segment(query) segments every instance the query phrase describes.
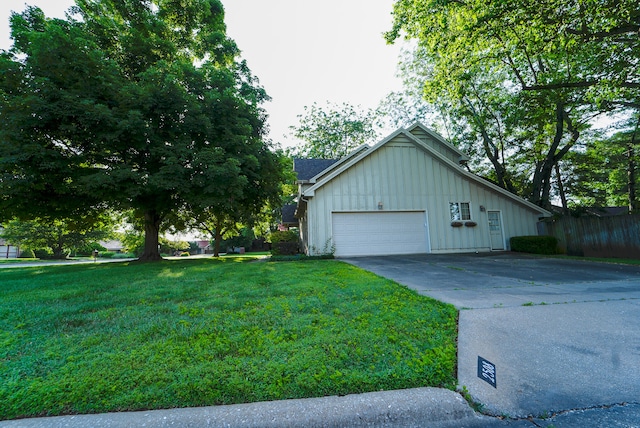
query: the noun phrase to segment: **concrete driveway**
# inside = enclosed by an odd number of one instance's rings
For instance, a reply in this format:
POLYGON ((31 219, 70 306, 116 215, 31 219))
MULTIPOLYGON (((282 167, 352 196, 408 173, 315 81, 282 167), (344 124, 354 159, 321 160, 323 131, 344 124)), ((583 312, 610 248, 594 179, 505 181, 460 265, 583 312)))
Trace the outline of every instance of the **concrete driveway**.
POLYGON ((640 267, 544 258, 514 253, 396 256, 352 258, 345 261, 401 283, 422 294, 453 304, 460 309, 458 364, 458 380, 489 413, 514 417, 549 415, 563 411, 640 402, 640 267), (495 378, 490 377, 491 365, 495 368, 495 378), (495 380, 495 386, 486 380, 495 380))

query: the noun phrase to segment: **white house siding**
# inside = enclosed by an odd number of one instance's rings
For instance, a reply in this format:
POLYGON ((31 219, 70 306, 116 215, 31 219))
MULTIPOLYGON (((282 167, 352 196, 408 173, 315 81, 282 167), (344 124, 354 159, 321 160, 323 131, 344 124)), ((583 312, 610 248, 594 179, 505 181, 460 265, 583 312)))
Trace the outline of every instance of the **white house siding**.
POLYGON ((444 143, 436 140, 430 135, 418 126, 416 126, 410 130, 411 134, 430 147, 454 162, 454 163, 458 163, 460 155, 449 143, 444 143))
POLYGON ((17 258, 19 255, 19 247, 15 246, 7 245, 0 245, 0 258, 17 258))
POLYGON ((432 252, 490 251, 489 231, 486 211, 497 210, 501 212, 503 220, 503 231, 506 247, 510 236, 536 235, 535 225, 540 214, 491 189, 473 181, 456 170, 460 167, 443 163, 418 147, 402 134, 395 138, 317 189, 309 202, 307 212, 309 253, 314 254, 324 253, 332 245, 332 211, 378 211, 378 204, 382 203, 384 211, 423 210, 427 212, 429 228, 430 246, 432 252), (449 202, 470 202, 472 221, 477 222, 477 226, 452 228, 450 219, 449 202), (480 205, 487 209, 481 213, 480 205))

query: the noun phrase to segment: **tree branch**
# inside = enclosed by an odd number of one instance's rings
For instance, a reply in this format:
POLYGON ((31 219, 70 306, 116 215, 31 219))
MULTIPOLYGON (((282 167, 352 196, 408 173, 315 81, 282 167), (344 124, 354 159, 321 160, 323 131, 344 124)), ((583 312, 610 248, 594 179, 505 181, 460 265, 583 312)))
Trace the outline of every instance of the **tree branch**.
MULTIPOLYGON (((600 81, 582 81, 578 82, 564 82, 548 84, 543 84, 524 86, 523 90, 529 91, 550 90, 557 89, 580 88, 586 88, 591 87, 597 85, 600 81)), ((640 88, 640 82, 624 82, 619 85, 625 88, 634 88, 632 89, 640 88)))

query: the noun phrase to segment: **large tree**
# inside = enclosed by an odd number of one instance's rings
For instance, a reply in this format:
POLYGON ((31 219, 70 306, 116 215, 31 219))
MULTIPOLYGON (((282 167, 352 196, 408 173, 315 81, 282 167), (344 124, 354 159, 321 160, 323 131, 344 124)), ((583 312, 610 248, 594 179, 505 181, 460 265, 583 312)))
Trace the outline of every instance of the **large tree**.
POLYGON ((200 208, 183 221, 186 228, 195 229, 208 233, 214 241, 214 256, 219 257, 221 243, 224 237, 239 233, 243 227, 251 228, 258 223, 265 221, 270 222, 274 212, 280 209, 283 203, 283 196, 282 189, 288 177, 292 174, 290 164, 282 151, 278 150, 274 153, 258 150, 256 160, 261 170, 249 179, 253 185, 244 189, 242 195, 232 196, 220 202, 212 203, 199 200, 200 208))
POLYGON ((566 154, 574 147, 595 111, 622 106, 626 108, 635 105, 640 81, 637 65, 640 48, 637 32, 640 27, 640 5, 631 1, 560 1, 556 0, 495 2, 451 1, 428 0, 424 1, 398 0, 394 6, 394 27, 386 36, 390 42, 403 35, 418 40, 417 59, 424 64, 424 89, 427 96, 450 105, 475 133, 494 169, 496 181, 509 189, 509 160, 501 154, 514 155, 512 165, 528 160, 532 163, 524 169, 529 170, 530 184, 526 196, 539 205, 549 207, 554 170, 566 154))
POLYGON ((376 116, 374 111, 362 109, 347 103, 339 105, 330 103, 323 107, 315 103, 310 106, 305 106, 303 114, 298 115, 299 125, 289 127, 293 136, 300 140, 301 144, 297 147, 296 156, 325 159, 338 159, 343 157, 353 150, 361 145, 375 141, 378 135, 376 129, 376 116))
POLYGON ((140 260, 159 260, 158 239, 160 230, 188 215, 200 215, 203 211, 237 208, 228 201, 247 201, 246 210, 263 204, 270 194, 260 189, 278 185, 279 176, 263 166, 277 162, 264 139, 266 115, 260 105, 268 98, 244 63, 237 60, 239 50, 225 34, 224 12, 219 0, 78 0, 66 20, 47 19, 40 9, 31 7, 10 19, 14 46, 0 58, 0 185, 2 192, 0 208, 3 217, 56 217, 110 208, 133 211, 145 227, 145 250, 140 260))
POLYGON ((564 184, 574 203, 583 206, 605 207, 610 206, 627 206, 629 213, 636 213, 639 207, 637 194, 640 186, 637 179, 637 169, 640 141, 640 121, 638 117, 630 117, 615 126, 621 130, 612 135, 594 139, 581 151, 570 154, 566 177, 562 177, 564 184))

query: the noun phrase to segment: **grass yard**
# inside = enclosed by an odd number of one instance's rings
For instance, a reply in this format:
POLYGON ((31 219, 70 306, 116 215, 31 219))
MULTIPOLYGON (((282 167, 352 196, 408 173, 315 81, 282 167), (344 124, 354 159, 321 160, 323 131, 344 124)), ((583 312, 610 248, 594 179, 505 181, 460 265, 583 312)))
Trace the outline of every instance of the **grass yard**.
POLYGON ((0 274, 0 419, 225 404, 352 393, 424 386, 455 387, 457 313, 454 307, 420 296, 406 288, 349 265, 333 260, 294 262, 251 262, 244 258, 163 261, 155 264, 118 263, 3 269, 0 274))

